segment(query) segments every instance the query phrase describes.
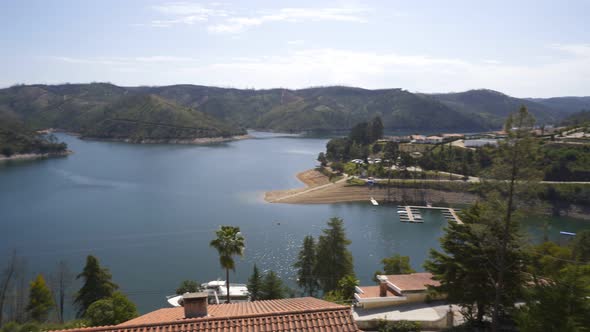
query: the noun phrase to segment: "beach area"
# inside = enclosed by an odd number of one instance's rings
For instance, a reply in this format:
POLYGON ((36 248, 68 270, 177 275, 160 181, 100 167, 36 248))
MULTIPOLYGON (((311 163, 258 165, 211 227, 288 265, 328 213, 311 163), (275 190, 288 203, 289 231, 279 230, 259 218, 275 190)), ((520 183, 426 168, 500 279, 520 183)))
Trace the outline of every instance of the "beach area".
POLYGON ((0 155, 0 162, 17 161, 40 159, 56 157, 63 157, 69 155, 74 152, 69 150, 68 151, 57 153, 47 153, 41 154, 37 153, 15 154, 8 156, 0 155))
POLYGON ((272 203, 299 204, 327 204, 348 202, 369 201, 371 197, 379 201, 389 200, 393 202, 401 202, 411 200, 428 201, 434 204, 443 205, 468 204, 472 203, 477 199, 476 195, 465 192, 455 192, 430 189, 390 188, 389 192, 385 187, 378 188, 369 186, 351 185, 347 183, 346 178, 343 178, 335 182, 330 182, 328 177, 314 169, 311 169, 297 174, 297 178, 306 185, 306 187, 293 189, 270 191, 265 193, 265 201, 272 203))

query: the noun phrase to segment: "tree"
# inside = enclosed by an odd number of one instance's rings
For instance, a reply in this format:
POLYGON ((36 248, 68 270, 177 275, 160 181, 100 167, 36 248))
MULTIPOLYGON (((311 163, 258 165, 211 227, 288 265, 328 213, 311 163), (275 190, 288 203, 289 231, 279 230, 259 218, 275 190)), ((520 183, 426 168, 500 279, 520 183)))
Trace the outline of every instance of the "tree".
POLYGON ((26 310, 29 312, 32 319, 39 322, 43 322, 47 320, 49 312, 54 305, 54 303, 51 292, 45 281, 45 280, 41 274, 39 274, 34 281, 30 282, 30 286, 29 301, 26 310))
POLYGON ((564 269, 558 278, 554 281, 546 281, 538 283, 532 290, 526 300, 526 304, 517 311, 515 319, 520 331, 524 332, 543 331, 562 331, 567 332, 590 331, 590 291, 588 276, 590 276, 590 266, 577 267, 571 266, 564 269))
POLYGON ((84 316, 89 320, 92 326, 115 325, 127 321, 138 316, 137 308, 134 303, 129 300, 125 295, 120 292, 114 292, 110 297, 99 300, 91 304, 84 316))
POLYGON ((352 128, 350 134, 349 132, 349 137, 350 141, 354 143, 355 142, 360 145, 364 145, 369 143, 368 130, 369 124, 366 122, 362 122, 357 124, 352 128))
POLYGON ((367 133, 368 139, 368 143, 372 143, 382 138, 383 136, 383 128, 384 130, 383 124, 381 118, 378 116, 374 118, 368 126, 368 135, 367 133))
POLYGON ((262 285, 261 289, 262 299, 264 300, 281 299, 285 297, 285 287, 281 279, 277 276, 275 272, 271 270, 264 276, 262 285))
POLYGON ((55 275, 56 281, 55 279, 57 290, 57 308, 58 318, 61 324, 64 322, 64 315, 65 297, 67 289, 69 288, 73 279, 73 275, 69 269, 67 263, 64 261, 60 261, 57 266, 56 277, 55 275))
POLYGON ((322 167, 324 167, 326 166, 328 161, 327 160, 326 156, 325 156, 324 152, 320 152, 318 155, 317 161, 319 161, 322 167))
POLYGON ((590 230, 584 230, 578 233, 577 233, 572 243, 572 252, 574 259, 575 259, 581 262, 590 262, 590 230))
POLYGON ((315 270, 315 274, 319 280, 322 290, 326 293, 337 288, 338 282, 342 277, 349 275, 354 275, 354 271, 352 253, 346 248, 351 242, 346 236, 343 224, 343 220, 339 218, 332 218, 327 222, 328 228, 323 230, 323 234, 319 238, 317 246, 317 258, 315 270))
POLYGON ((80 307, 76 316, 80 317, 84 316, 91 304, 99 300, 110 297, 118 287, 111 279, 112 277, 108 269, 100 267, 99 261, 96 257, 89 255, 86 260, 86 264, 82 272, 75 278, 79 279, 83 279, 84 284, 78 292, 74 302, 80 307))
POLYGON ((402 256, 398 254, 393 255, 393 256, 382 259, 381 263, 383 264, 384 274, 390 275, 395 274, 407 274, 417 272, 411 268, 410 264, 410 260, 409 256, 402 256))
POLYGON ((199 292, 201 289, 200 285, 197 281, 191 280, 184 280, 184 282, 183 280, 177 289, 176 288, 176 293, 177 295, 181 295, 187 293, 199 292))
POLYGON ((4 305, 7 295, 9 289, 17 268, 17 260, 16 251, 13 251, 7 267, 2 271, 2 278, 0 281, 0 326, 2 326, 3 321, 4 305))
MULTIPOLYGON (((501 233, 495 244, 499 250, 491 257, 495 270, 494 297, 492 315, 492 331, 497 332, 499 328, 499 321, 506 312, 507 305, 512 298, 510 288, 514 281, 506 277, 512 267, 508 261, 509 254, 513 238, 513 232, 519 228, 515 225, 518 215, 517 210, 526 206, 531 206, 531 193, 536 192, 531 186, 538 182, 541 176, 535 164, 538 158, 538 142, 532 134, 535 121, 523 105, 518 112, 509 116, 505 125, 507 136, 506 140, 500 143, 496 153, 496 157, 488 175, 493 181, 484 182, 488 187, 486 201, 495 201, 498 209, 495 215, 488 219, 494 223, 492 227, 498 229, 501 233)), ((509 305, 512 307, 514 302, 509 305)))
MULTIPOLYGON (((441 240, 442 252, 430 249, 430 257, 425 263, 425 268, 433 274, 435 279, 440 281, 440 286, 432 287, 435 291, 446 294, 449 302, 460 306, 466 321, 476 326, 484 326, 484 317, 491 314, 497 281, 495 258, 499 255, 501 248, 498 244, 502 241, 504 235, 501 223, 491 219, 497 217, 498 205, 477 203, 460 213, 463 224, 455 223, 449 223, 441 240)), ((521 294, 521 289, 525 279, 522 263, 526 256, 519 244, 522 240, 515 229, 516 224, 512 224, 511 234, 505 255, 505 261, 508 267, 505 272, 506 281, 503 287, 502 305, 507 307, 513 305, 515 301, 521 294)))
POLYGON ((353 275, 348 275, 341 278, 338 282, 338 289, 342 294, 343 298, 346 300, 352 300, 356 291, 355 289, 359 284, 359 280, 353 275))
POLYGON ((216 249, 219 254, 220 264, 226 271, 226 280, 227 296, 226 303, 230 303, 230 291, 229 270, 235 270, 235 263, 233 256, 237 255, 242 256, 245 247, 244 238, 241 234, 239 227, 231 226, 221 226, 216 232, 216 238, 210 242, 210 246, 216 249))
POLYGON ((250 296, 250 301, 254 301, 258 300, 262 298, 262 288, 263 282, 262 277, 256 264, 254 264, 252 276, 248 279, 248 285, 247 285, 250 296))
POLYGON ((318 280, 314 271, 317 261, 316 246, 314 238, 309 235, 304 238, 302 247, 298 255, 298 258, 294 266, 297 270, 297 284, 303 289, 304 293, 314 297, 319 287, 318 280))

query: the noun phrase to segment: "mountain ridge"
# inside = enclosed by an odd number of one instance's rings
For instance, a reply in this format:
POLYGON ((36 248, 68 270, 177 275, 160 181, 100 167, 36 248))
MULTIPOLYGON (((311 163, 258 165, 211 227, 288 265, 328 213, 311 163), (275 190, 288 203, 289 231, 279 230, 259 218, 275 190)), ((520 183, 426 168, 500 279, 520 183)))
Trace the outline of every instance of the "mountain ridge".
POLYGON ((342 86, 313 87, 301 89, 243 89, 184 84, 161 86, 146 86, 128 87, 105 83, 53 85, 36 84, 15 86, 0 90, 0 112, 15 115, 33 129, 52 127, 77 132, 90 137, 113 137, 137 140, 148 138, 186 138, 191 135, 229 136, 244 133, 244 128, 293 132, 320 130, 346 130, 358 123, 380 115, 386 129, 457 130, 486 130, 500 128, 506 116, 525 104, 540 123, 557 123, 571 113, 590 108, 590 97, 516 98, 494 90, 480 89, 448 93, 413 93, 400 88, 376 89, 342 86), (123 114, 137 126, 113 123, 113 116, 123 114), (187 127, 201 128, 201 131, 186 131, 187 127), (167 131, 162 126, 170 126, 167 131), (178 126, 178 131, 170 130, 178 126))

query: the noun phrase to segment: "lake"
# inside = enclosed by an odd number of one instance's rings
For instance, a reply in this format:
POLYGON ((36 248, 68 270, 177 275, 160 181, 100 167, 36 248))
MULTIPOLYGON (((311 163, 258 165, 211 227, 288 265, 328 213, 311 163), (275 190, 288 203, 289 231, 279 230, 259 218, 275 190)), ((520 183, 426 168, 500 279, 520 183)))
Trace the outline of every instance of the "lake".
MULTIPOLYGON (((343 217, 351 246, 357 275, 363 284, 369 284, 381 258, 397 253, 410 256, 413 267, 420 271, 429 249, 439 247, 438 240, 445 222, 439 212, 423 211, 424 224, 400 223, 394 206, 372 207, 369 202, 325 205, 293 205, 264 203, 264 191, 302 187, 294 174, 313 167, 318 153, 324 150, 327 139, 285 136, 265 133, 253 133, 254 139, 205 146, 183 145, 140 145, 82 140, 62 134, 57 135, 76 153, 63 158, 5 164, 0 166, 0 266, 4 265, 13 249, 26 259, 29 273, 51 273, 59 260, 66 260, 75 273, 81 272, 87 254, 95 255, 113 273, 113 279, 143 312, 166 306, 165 295, 173 294, 176 287, 184 278, 203 282, 224 277, 216 251, 208 246, 220 224, 240 226, 247 246, 243 259, 239 259, 231 282, 246 282, 255 262, 263 270, 273 269, 293 287, 293 263, 305 234, 318 236, 330 217, 343 217)), ((550 218, 550 238, 559 239, 559 230, 575 232, 583 228, 590 228, 590 223, 568 218, 550 218)), ((543 234, 542 221, 532 220, 525 225, 532 238, 538 240, 543 234)), ((74 285, 72 293, 79 287, 74 285)))

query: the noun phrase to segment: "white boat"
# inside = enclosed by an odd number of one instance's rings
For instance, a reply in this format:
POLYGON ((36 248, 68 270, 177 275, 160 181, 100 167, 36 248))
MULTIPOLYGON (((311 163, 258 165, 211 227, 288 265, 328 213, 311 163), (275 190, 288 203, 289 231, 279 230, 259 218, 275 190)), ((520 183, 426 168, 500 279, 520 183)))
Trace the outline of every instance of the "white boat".
POLYGON ((377 206, 379 205, 377 201, 372 197, 371 196, 370 200, 372 204, 372 205, 377 206))
MULTIPOLYGON (((209 304, 219 304, 225 302, 227 295, 226 281, 221 280, 216 280, 201 284, 201 292, 208 292, 208 300, 209 304)), ((230 283, 230 300, 232 303, 237 302, 249 302, 249 292, 246 284, 242 284, 230 283)), ((178 307, 182 305, 181 302, 183 295, 171 295, 166 297, 167 301, 171 306, 178 307)))

